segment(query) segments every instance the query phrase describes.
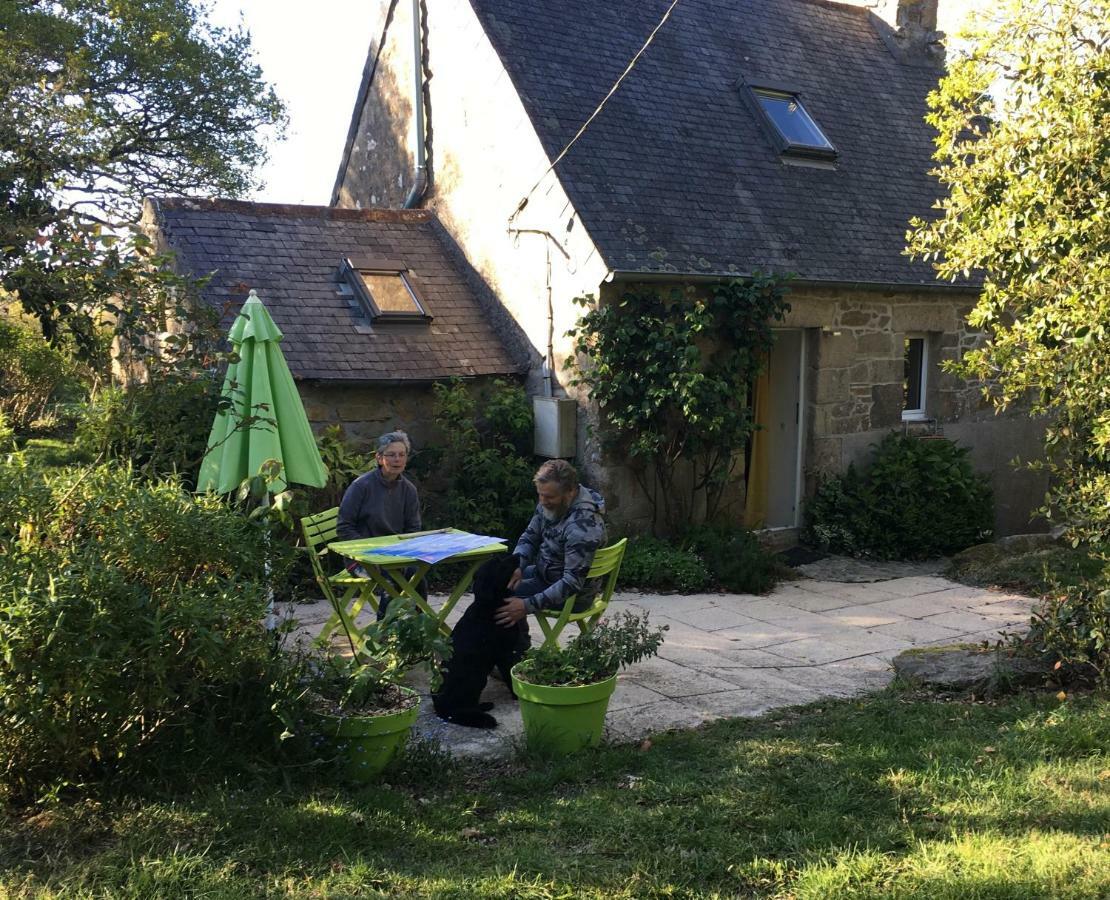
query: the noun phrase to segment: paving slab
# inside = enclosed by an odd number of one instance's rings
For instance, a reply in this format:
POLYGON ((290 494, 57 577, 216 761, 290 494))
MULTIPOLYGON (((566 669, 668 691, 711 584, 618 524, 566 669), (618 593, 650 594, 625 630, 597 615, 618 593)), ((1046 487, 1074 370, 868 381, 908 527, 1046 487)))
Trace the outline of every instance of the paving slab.
POLYGON ((862 628, 872 628, 906 621, 905 617, 886 608, 882 603, 849 606, 823 613, 826 619, 845 625, 862 628))
MULTIPOLYGON (((1024 630, 1036 601, 1015 594, 962 586, 936 575, 936 565, 913 569, 872 565, 854 577, 847 561, 819 570, 822 576, 783 583, 768 595, 616 593, 609 613, 648 611, 652 623, 670 626, 660 656, 637 664, 622 674, 610 705, 606 735, 613 741, 637 740, 668 729, 692 728, 723 717, 758 716, 771 709, 835 697, 850 697, 885 687, 892 678, 891 659, 905 648, 964 642, 996 642, 1001 633, 1024 630)), ((408 681, 425 696, 414 734, 437 742, 458 757, 504 758, 518 751, 523 738, 519 709, 507 686, 491 678, 483 694, 500 726, 490 730, 464 728, 436 719, 428 696, 428 672, 416 670, 408 681)), ((295 635, 304 643, 311 639, 331 613, 325 602, 281 606, 277 612, 295 618, 295 635)), ((447 619, 455 623, 470 599, 465 597, 447 619)), ((433 595, 429 601, 438 608, 446 597, 433 595)), ((539 641, 539 629, 532 625, 533 641, 539 641)), ((577 633, 567 628, 564 641, 577 633)))

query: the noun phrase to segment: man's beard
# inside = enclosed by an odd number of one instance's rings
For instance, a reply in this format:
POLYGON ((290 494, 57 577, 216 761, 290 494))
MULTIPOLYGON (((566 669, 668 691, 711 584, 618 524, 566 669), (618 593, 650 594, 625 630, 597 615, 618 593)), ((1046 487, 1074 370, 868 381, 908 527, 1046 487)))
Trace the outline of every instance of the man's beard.
POLYGON ((552 510, 545 507, 541 507, 541 511, 543 518, 546 522, 551 523, 558 521, 567 511, 568 507, 562 507, 558 509, 552 510))

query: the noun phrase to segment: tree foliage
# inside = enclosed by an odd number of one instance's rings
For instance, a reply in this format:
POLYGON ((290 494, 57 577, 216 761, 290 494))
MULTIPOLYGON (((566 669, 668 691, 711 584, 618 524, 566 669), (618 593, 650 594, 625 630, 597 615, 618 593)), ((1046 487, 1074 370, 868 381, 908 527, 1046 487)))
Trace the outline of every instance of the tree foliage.
POLYGON ((120 291, 116 275, 131 276, 135 259, 127 244, 117 243, 119 229, 138 221, 144 195, 242 194, 254 185, 254 171, 266 157, 265 131, 279 132, 285 120, 282 106, 252 57, 246 32, 214 27, 205 22, 204 7, 193 0, 11 0, 0 5, 0 276, 4 287, 17 293, 24 308, 39 317, 47 339, 56 339, 62 325, 76 333, 87 352, 92 342, 88 318, 97 302, 120 291), (117 234, 99 230, 110 225, 117 234))
MULTIPOLYGON (((781 279, 756 274, 752 279, 713 286, 706 295, 676 288, 664 293, 648 289, 628 290, 616 302, 589 308, 571 332, 579 358, 568 359, 573 384, 585 386, 600 406, 617 451, 625 455, 656 514, 674 532, 694 524, 700 506, 706 519, 713 519, 736 467, 738 455, 756 426, 747 400, 750 387, 762 368, 773 343, 772 325, 788 311, 781 279), (680 488, 686 469, 692 477, 692 491, 680 488)), ((589 307, 592 298, 579 298, 578 304, 589 307)))
POLYGON ((948 190, 936 221, 913 221, 908 252, 933 260, 940 276, 951 279, 980 272, 984 286, 969 323, 984 330, 985 341, 962 360, 964 373, 982 380, 985 392, 999 408, 1026 401, 1034 414, 1048 416, 1048 466, 1054 476, 1047 511, 1068 523, 1075 539, 1110 540, 1110 191, 1110 0, 1010 0, 969 32, 969 50, 954 60, 938 89, 930 97, 929 122, 938 130, 935 173, 948 190))

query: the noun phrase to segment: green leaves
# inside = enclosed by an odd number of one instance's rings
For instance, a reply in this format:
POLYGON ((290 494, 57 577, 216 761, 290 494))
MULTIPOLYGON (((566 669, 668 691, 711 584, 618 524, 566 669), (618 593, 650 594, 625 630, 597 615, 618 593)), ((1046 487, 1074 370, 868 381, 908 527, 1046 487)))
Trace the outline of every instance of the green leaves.
POLYGON ((1110 480, 1110 454, 1096 438, 1096 422, 1110 402, 1110 215, 1110 0, 1039 0, 1007 3, 970 33, 971 50, 953 63, 938 89, 931 95, 929 121, 938 129, 936 174, 948 192, 937 220, 912 222, 907 252, 931 260, 943 279, 975 271, 983 274, 984 290, 968 321, 985 331, 983 344, 965 357, 961 374, 983 380, 991 400, 1000 408, 1020 400, 1054 424, 1048 440, 1063 450, 1048 455, 1053 487, 1043 512, 1068 524, 1078 539, 1110 541, 1110 507, 1098 493, 1110 480))
POLYGON ((616 674, 621 668, 657 654, 669 626, 651 628, 647 613, 640 615, 627 612, 606 618, 589 631, 580 633, 566 646, 542 646, 530 651, 515 673, 530 683, 542 685, 582 685, 600 682, 616 674))
POLYGON ((203 5, 188 0, 24 0, 0 4, 0 249, 0 286, 18 294, 25 310, 39 316, 46 338, 55 343, 57 332, 72 331, 86 360, 94 356, 93 326, 101 309, 117 297, 130 298, 143 278, 135 272, 160 267, 148 237, 127 231, 138 223, 144 196, 240 196, 255 186, 257 168, 266 158, 267 137, 280 134, 285 122, 283 107, 254 61, 246 32, 209 27, 203 5))
POLYGON ((577 356, 568 360, 573 385, 585 386, 604 414, 610 446, 639 470, 639 485, 669 529, 689 527, 694 508, 703 506, 711 518, 732 475, 735 457, 754 427, 747 404, 748 391, 773 343, 772 325, 788 311, 781 279, 756 274, 752 279, 711 286, 705 294, 676 288, 666 292, 632 288, 614 302, 593 307, 588 297, 576 301, 588 309, 570 333, 577 356), (674 489, 682 470, 692 473, 693 494, 702 494, 703 503, 674 489))

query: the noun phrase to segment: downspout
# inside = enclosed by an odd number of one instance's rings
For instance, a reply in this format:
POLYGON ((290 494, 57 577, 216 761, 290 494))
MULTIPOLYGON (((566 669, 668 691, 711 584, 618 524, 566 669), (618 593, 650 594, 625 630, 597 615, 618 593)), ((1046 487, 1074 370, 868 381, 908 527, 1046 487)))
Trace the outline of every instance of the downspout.
POLYGON ((557 238, 548 231, 539 229, 521 229, 510 227, 507 232, 514 235, 529 234, 539 235, 545 237, 546 266, 547 320, 547 351, 542 367, 543 397, 553 397, 554 361, 554 318, 551 247, 552 243, 561 252, 566 260, 570 261, 570 255, 557 238))
POLYGON ((426 160, 424 108, 423 97, 423 53, 421 0, 412 0, 415 87, 414 96, 414 112, 416 136, 416 167, 414 185, 403 203, 403 208, 408 209, 414 208, 424 199, 428 186, 428 177, 426 160))

